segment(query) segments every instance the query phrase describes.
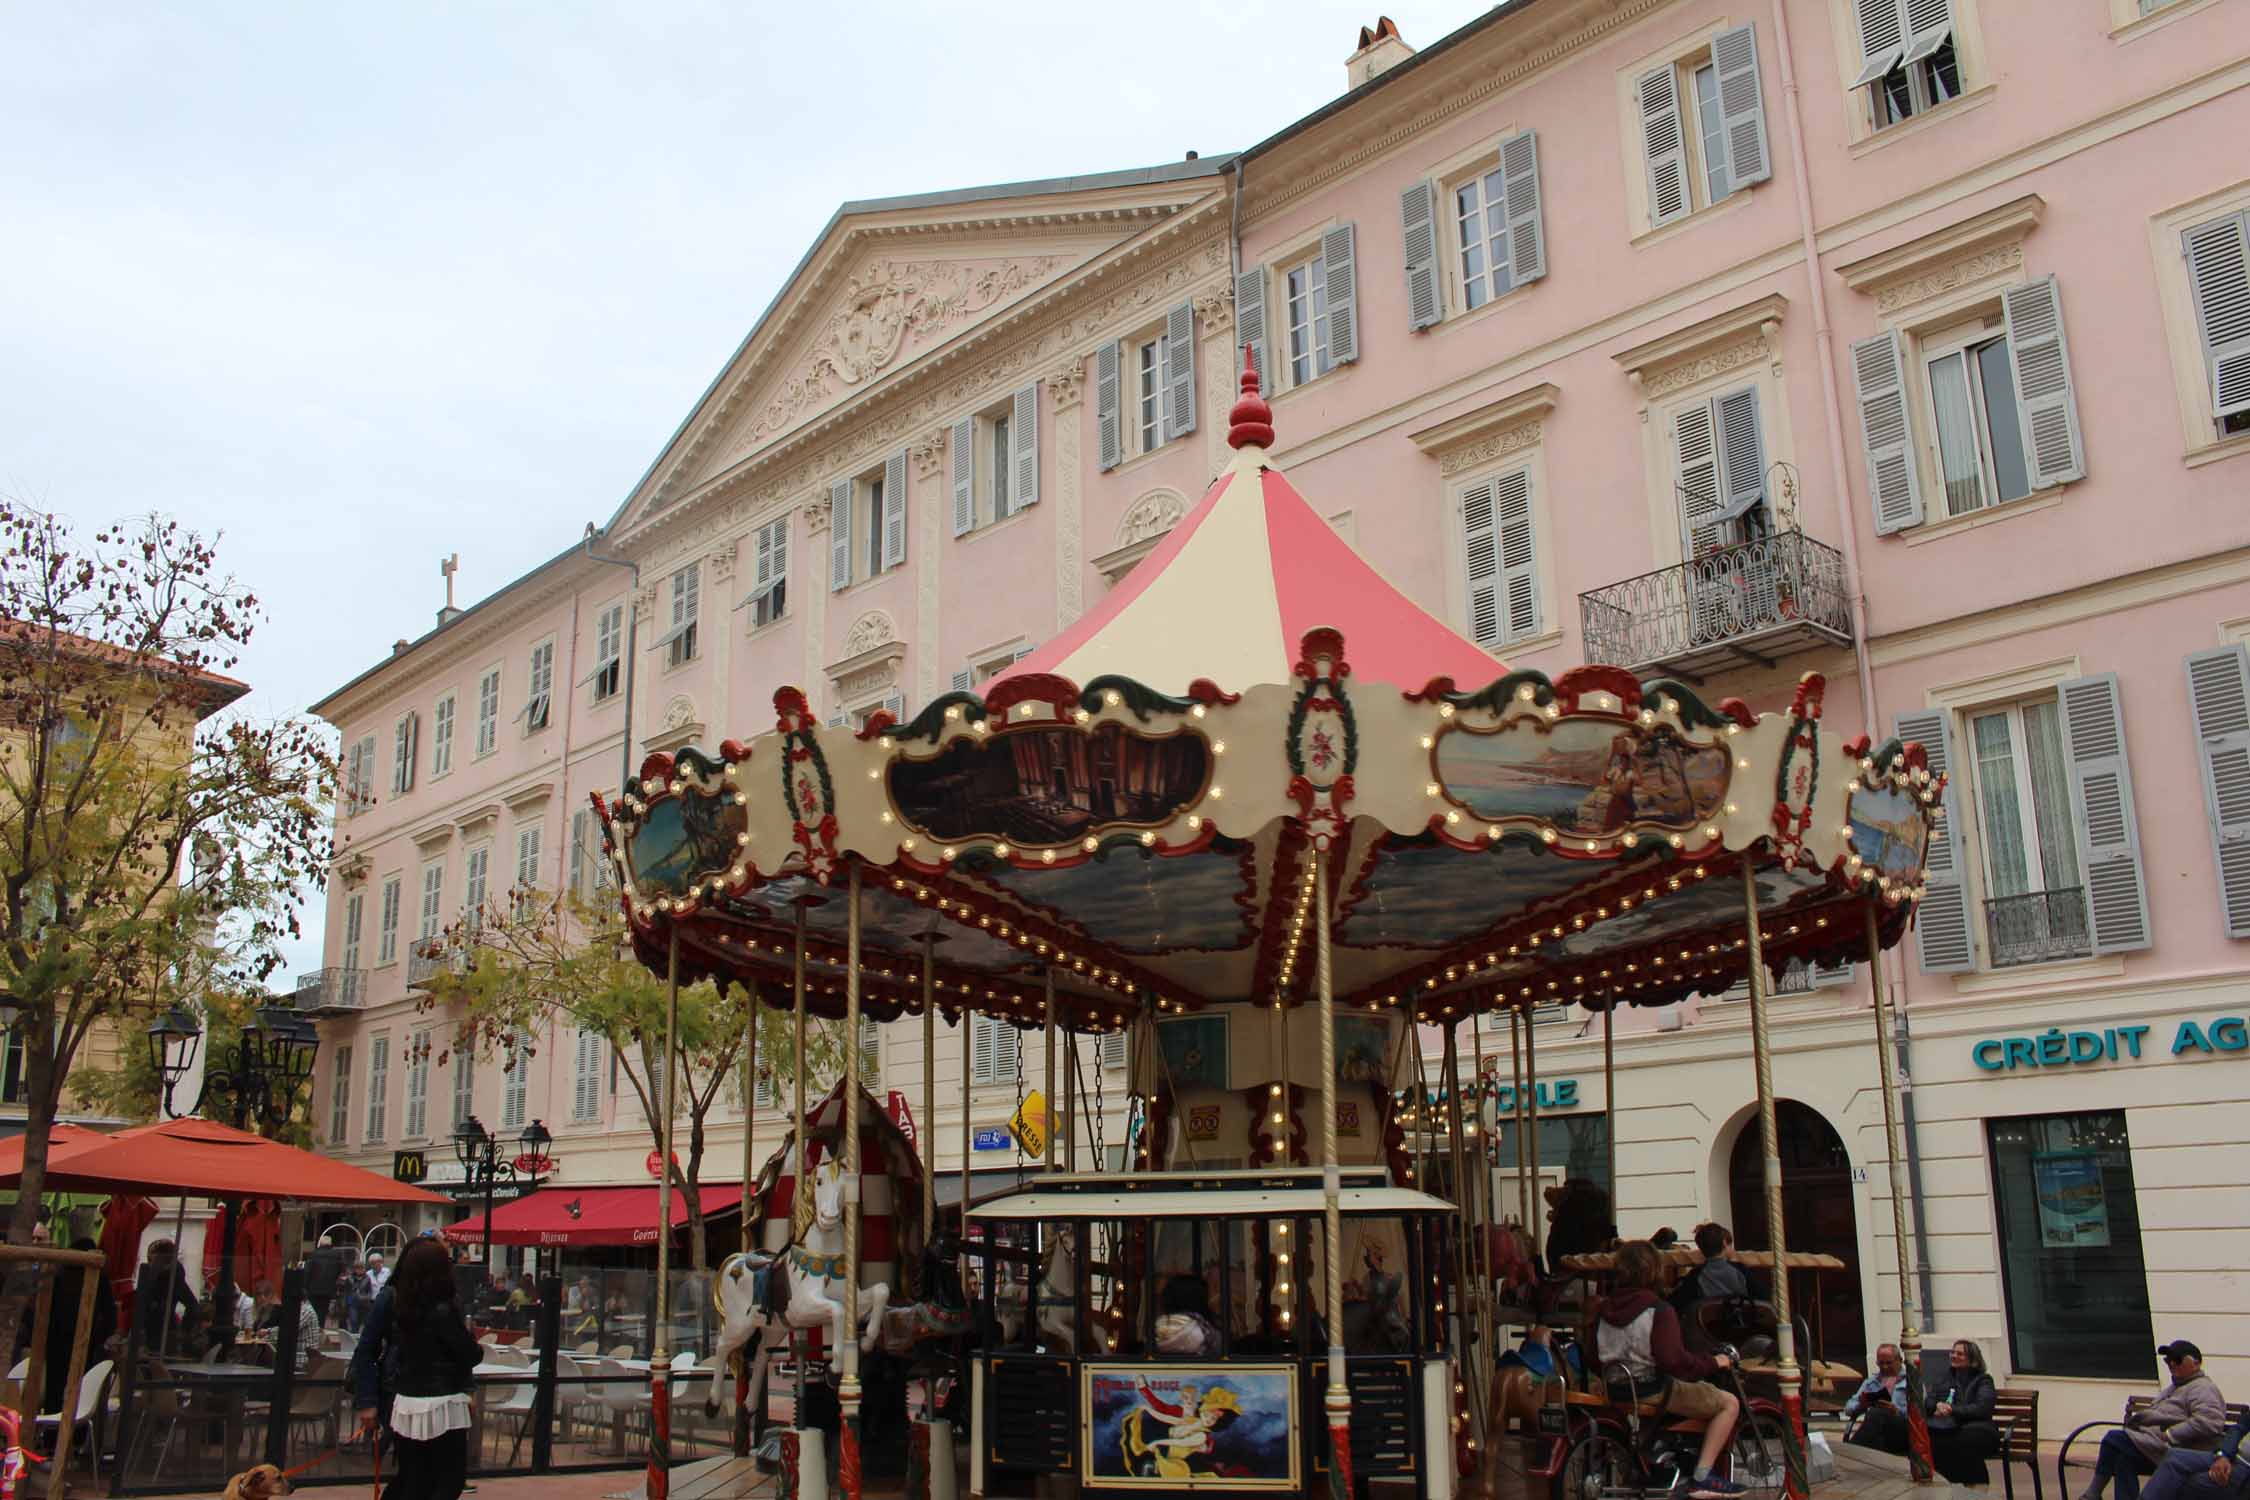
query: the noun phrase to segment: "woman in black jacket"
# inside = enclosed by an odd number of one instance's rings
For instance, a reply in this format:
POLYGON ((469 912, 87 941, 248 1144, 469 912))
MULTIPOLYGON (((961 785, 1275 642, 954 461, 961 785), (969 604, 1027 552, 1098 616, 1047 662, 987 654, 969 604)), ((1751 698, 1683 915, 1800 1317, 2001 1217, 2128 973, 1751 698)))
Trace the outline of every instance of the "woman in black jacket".
POLYGON ((1996 1387, 1977 1344, 1961 1339, 1950 1349, 1948 1378, 1931 1384, 1924 1394, 1935 1469, 1946 1479, 1962 1485, 1984 1485, 1990 1481, 1985 1460, 1999 1451, 2000 1433, 1992 1419, 1996 1404, 1996 1387))
POLYGON ((350 1369, 361 1431, 371 1431, 380 1413, 397 1458, 397 1476, 384 1491, 384 1500, 457 1500, 465 1487, 471 1387, 480 1352, 457 1303, 450 1252, 436 1239, 417 1239, 405 1250, 387 1287, 376 1297, 350 1369))

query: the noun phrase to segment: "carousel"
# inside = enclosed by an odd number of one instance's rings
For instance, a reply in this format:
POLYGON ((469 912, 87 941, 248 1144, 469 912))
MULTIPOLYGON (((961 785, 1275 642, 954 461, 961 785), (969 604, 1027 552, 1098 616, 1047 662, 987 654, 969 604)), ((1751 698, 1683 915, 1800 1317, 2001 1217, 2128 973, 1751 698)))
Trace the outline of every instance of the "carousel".
MULTIPOLYGON (((940 1225, 931 1173, 873 1161, 854 1047, 825 1148, 816 1152, 800 1078, 793 1135, 770 1172, 815 1187, 767 1223, 764 1250, 727 1264, 738 1305, 824 1341, 838 1409, 837 1486, 857 1498, 877 1427, 862 1372, 892 1331, 950 1351, 953 1400, 913 1426, 914 1490, 955 1494, 954 1416, 965 1436, 968 1492, 1111 1491, 1453 1496, 1473 1486, 1499 1439, 1487 1386, 1496 1308, 1496 1179, 1474 1111, 1426 1103, 1461 1096, 1461 1042, 1559 1003, 1603 1013, 1749 985, 1771 1241, 1785 1250, 1766 1025, 1768 977, 1790 963, 1859 961, 1901 939, 1917 903, 1944 785, 1915 744, 1842 742, 1821 728, 1822 682, 1808 675, 1785 713, 1596 665, 1550 678, 1504 668, 1377 576, 1268 461, 1273 416, 1248 368, 1229 421, 1233 461, 1152 555, 1075 626, 981 690, 940 696, 909 721, 823 726, 797 688, 778 691, 769 732, 649 759, 602 815, 639 957, 660 975, 749 985, 798 1019, 920 1021, 925 1121, 934 1123, 934 1030, 986 1016, 1038 1035, 1046 1110, 1020 1114, 1037 1171, 940 1225), (1132 1132, 1123 1152, 1096 1138, 1114 1112, 1086 1090, 1088 1040, 1123 1034, 1132 1132), (1424 1036, 1442 1036, 1443 1089, 1428 1086, 1424 1036)), ((1782 1400, 1799 1378, 1785 1278, 1776 1282, 1782 1400)), ((825 1492, 800 1451, 792 1494, 825 1492)))

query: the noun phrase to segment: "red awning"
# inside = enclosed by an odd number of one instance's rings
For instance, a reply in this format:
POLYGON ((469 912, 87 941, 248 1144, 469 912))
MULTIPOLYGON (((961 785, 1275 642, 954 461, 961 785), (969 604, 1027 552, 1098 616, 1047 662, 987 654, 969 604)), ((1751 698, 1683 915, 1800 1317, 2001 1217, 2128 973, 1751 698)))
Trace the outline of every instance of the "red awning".
MULTIPOLYGON (((654 1183, 628 1186, 548 1187, 493 1209, 491 1243, 512 1246, 626 1246, 656 1243, 659 1187, 654 1183)), ((740 1182, 706 1184, 700 1189, 704 1216, 738 1208, 741 1196, 740 1182)), ((475 1215, 442 1231, 450 1241, 467 1244, 480 1243, 484 1237, 484 1215, 475 1215)), ((670 1221, 676 1230, 688 1224, 685 1201, 676 1191, 671 1204, 670 1221)))
MULTIPOLYGON (((444 1197, 323 1156, 200 1118, 183 1118, 102 1135, 89 1132, 52 1140, 44 1190, 196 1196, 230 1199, 253 1197, 333 1203, 445 1203, 444 1197)), ((9 1160, 0 1160, 0 1188, 17 1186, 22 1170, 20 1146, 9 1160)))

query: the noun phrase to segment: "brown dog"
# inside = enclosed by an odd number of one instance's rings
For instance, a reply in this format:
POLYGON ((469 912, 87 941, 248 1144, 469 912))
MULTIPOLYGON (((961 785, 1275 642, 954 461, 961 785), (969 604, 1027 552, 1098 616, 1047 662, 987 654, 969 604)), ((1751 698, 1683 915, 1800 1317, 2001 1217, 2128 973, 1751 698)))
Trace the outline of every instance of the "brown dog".
POLYGON ((234 1476, 223 1492, 222 1500, 276 1500, 291 1493, 292 1485, 276 1466, 268 1463, 257 1465, 234 1476))

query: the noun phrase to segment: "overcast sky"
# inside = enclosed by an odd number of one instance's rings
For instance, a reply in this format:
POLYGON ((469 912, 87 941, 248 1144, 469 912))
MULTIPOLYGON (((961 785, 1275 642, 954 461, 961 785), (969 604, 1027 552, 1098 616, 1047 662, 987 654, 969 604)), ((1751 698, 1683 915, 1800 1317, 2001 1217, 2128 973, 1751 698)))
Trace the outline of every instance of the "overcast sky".
MULTIPOLYGON (((459 552, 461 602, 477 600, 608 518, 842 200, 1150 165, 1247 146, 1343 92, 1344 62, 1378 0, 1149 0, 1103 7, 1029 0, 785 5, 65 5, 0 1, 0 490, 89 526, 155 508, 222 537, 221 559, 271 611, 243 666, 254 714, 293 714, 435 622, 442 555, 459 552)), ((1423 46, 1480 12, 1475 0, 1391 6, 1407 41, 1423 46)), ((317 965, 317 901, 295 963, 317 965)))

